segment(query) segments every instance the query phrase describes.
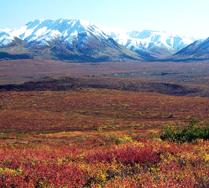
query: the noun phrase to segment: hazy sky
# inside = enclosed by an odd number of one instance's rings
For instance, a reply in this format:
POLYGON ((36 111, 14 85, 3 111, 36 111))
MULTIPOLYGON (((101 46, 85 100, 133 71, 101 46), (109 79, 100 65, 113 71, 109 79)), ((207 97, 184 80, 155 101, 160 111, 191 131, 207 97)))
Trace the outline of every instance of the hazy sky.
POLYGON ((10 27, 18 27, 34 19, 43 19, 48 18, 52 19, 61 18, 79 18, 88 20, 92 23, 105 26, 122 28, 128 30, 140 30, 145 29, 162 30, 174 33, 178 33, 190 36, 201 37, 209 37, 209 0, 0 0, 0 28, 10 27))

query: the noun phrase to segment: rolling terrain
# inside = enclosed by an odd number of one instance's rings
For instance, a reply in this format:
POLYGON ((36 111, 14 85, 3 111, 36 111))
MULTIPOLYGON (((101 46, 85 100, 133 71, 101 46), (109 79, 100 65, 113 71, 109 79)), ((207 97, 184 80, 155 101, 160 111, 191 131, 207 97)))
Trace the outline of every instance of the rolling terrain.
POLYGON ((203 120, 209 118, 208 98, 192 97, 171 96, 153 93, 122 91, 103 89, 79 89, 81 90, 69 91, 44 91, 38 92, 34 91, 26 92, 1 92, 1 98, 0 109, 1 107, 0 117, 1 121, 0 126, 1 132, 31 132, 36 131, 44 133, 46 131, 58 132, 61 131, 75 131, 96 130, 100 128, 107 130, 128 130, 133 128, 137 130, 153 128, 157 129, 165 124, 171 123, 178 124, 184 124, 193 117, 203 120))
POLYGON ((156 92, 164 94, 177 95, 204 96, 209 97, 209 70, 209 64, 206 62, 196 62, 184 63, 180 62, 176 63, 172 62, 121 62, 85 63, 64 62, 56 61, 26 60, 15 60, 11 61, 0 61, 0 90, 3 91, 9 90, 20 91, 30 91, 37 90, 35 91, 48 90, 70 90, 78 88, 104 88, 135 91, 156 92))
POLYGON ((207 41, 200 43, 200 41, 187 46, 188 39, 153 31, 147 31, 127 33, 126 38, 118 36, 110 37, 96 26, 77 20, 49 20, 41 21, 37 20, 29 23, 20 29, 0 32, 0 67, 0 188, 53 188, 97 188, 150 188, 154 187, 167 188, 209 188, 209 64, 206 56, 207 48, 207 41), (158 60, 163 57, 168 59, 158 60))

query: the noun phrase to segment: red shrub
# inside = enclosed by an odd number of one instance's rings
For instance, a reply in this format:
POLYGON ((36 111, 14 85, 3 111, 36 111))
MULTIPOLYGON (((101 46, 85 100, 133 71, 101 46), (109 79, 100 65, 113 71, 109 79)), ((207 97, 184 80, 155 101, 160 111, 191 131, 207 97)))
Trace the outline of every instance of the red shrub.
POLYGON ((92 162, 98 162, 96 161, 103 162, 111 162, 114 160, 116 160, 118 162, 125 164, 131 164, 138 163, 142 164, 149 163, 154 163, 159 162, 160 158, 156 152, 155 152, 151 146, 149 148, 149 146, 141 148, 134 146, 124 146, 126 147, 117 148, 110 151, 106 151, 102 152, 103 151, 98 151, 94 153, 87 156, 87 161, 91 163, 92 162))
POLYGON ((83 186, 86 182, 86 178, 85 174, 82 170, 77 167, 73 165, 66 165, 50 164, 46 164, 40 163, 36 165, 33 168, 25 169, 26 174, 29 181, 31 180, 35 183, 34 184, 44 183, 58 187, 66 186, 71 187, 72 185, 75 187, 79 187, 83 186))
POLYGON ((85 184, 87 179, 85 174, 82 170, 77 167, 73 165, 67 165, 49 164, 39 163, 32 166, 30 165, 23 167, 22 171, 23 172, 17 175, 0 175, 0 187, 4 188, 5 187, 40 187, 41 185, 45 187, 47 186, 58 187, 65 187, 63 186, 71 187, 81 187, 85 184))

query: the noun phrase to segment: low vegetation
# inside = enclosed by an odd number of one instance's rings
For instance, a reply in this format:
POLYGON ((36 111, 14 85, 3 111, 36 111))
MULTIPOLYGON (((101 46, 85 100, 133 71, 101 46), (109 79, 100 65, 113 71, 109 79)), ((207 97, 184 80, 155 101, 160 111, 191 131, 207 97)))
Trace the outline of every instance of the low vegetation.
POLYGON ((7 135, 7 139, 0 139, 0 187, 6 188, 13 187, 37 187, 41 188, 50 187, 107 187, 105 188, 120 187, 134 188, 143 187, 160 187, 165 188, 169 187, 173 188, 182 187, 197 188, 195 187, 207 188, 209 185, 209 141, 200 141, 193 144, 188 143, 180 144, 172 142, 162 141, 158 139, 137 139, 135 135, 131 135, 124 132, 104 132, 92 131, 90 132, 65 132, 45 134, 27 135, 23 135, 16 138, 12 135, 7 135), (109 135, 117 133, 119 141, 122 138, 133 138, 122 142, 115 143, 114 139, 109 139, 109 135))
POLYGON ((169 126, 164 129, 161 135, 161 139, 166 140, 178 142, 191 142, 198 139, 208 140, 209 138, 209 124, 206 124, 206 123, 202 125, 198 124, 198 122, 194 120, 190 122, 189 125, 184 128, 178 128, 169 126))
POLYGON ((0 92, 0 188, 7 188, 101 188, 152 188, 156 187, 165 188, 209 188, 209 152, 208 127, 204 122, 209 118, 207 98, 193 97, 176 97, 157 94, 95 89, 55 92, 48 91, 42 92, 0 92), (161 129, 167 124, 173 124, 174 128, 166 128, 160 137, 161 129), (190 117, 197 117, 199 122, 193 121, 188 124, 190 117), (175 128, 177 125, 184 128, 175 128))

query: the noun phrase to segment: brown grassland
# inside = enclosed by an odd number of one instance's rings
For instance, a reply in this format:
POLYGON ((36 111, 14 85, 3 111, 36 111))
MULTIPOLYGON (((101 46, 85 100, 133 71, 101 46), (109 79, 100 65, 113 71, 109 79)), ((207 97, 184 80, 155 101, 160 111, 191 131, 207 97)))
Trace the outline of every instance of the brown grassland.
POLYGON ((81 89, 74 91, 65 91, 57 92, 53 91, 37 92, 4 92, 0 93, 0 126, 1 132, 8 132, 12 131, 19 132, 38 132, 75 131, 94 131, 99 129, 106 130, 122 130, 127 131, 134 130, 140 132, 140 130, 158 129, 166 124, 184 124, 190 120, 193 117, 204 120, 209 118, 209 98, 178 96, 171 96, 152 93, 123 91, 103 89, 81 89))

